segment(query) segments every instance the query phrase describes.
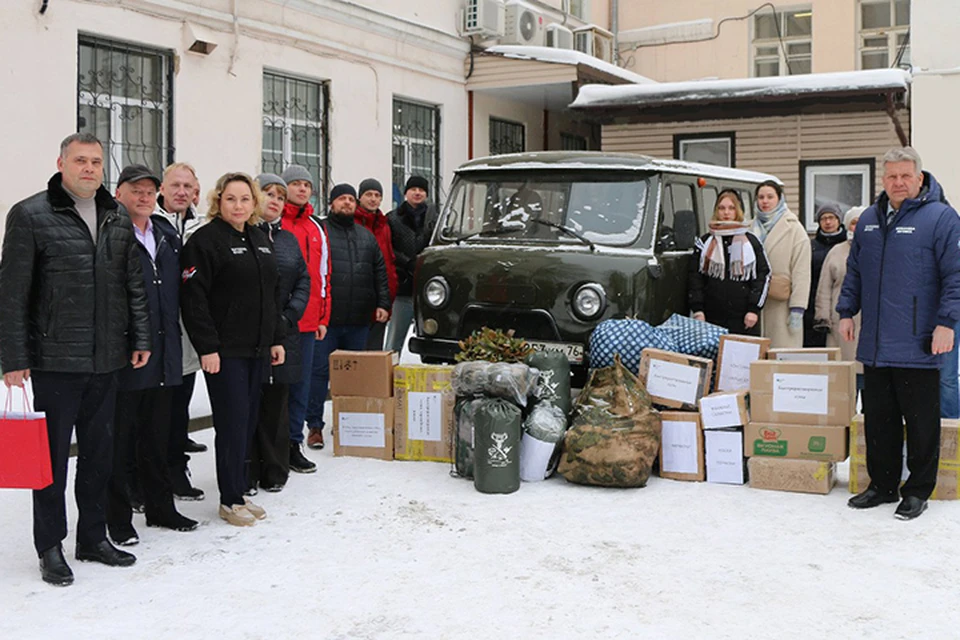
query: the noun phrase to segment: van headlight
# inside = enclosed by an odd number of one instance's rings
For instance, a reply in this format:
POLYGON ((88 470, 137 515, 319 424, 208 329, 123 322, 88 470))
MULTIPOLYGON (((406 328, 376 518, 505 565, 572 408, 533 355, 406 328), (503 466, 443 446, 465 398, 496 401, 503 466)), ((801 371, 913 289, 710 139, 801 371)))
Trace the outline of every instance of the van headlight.
POLYGON ((448 302, 450 295, 450 291, 449 286, 444 278, 440 276, 436 276, 427 281, 424 287, 423 292, 424 299, 427 305, 435 309, 440 309, 448 302))
POLYGON ((601 285, 594 283, 581 285, 575 292, 573 298, 573 310, 577 317, 583 320, 591 320, 596 318, 602 314, 606 305, 606 300, 605 293, 601 285))

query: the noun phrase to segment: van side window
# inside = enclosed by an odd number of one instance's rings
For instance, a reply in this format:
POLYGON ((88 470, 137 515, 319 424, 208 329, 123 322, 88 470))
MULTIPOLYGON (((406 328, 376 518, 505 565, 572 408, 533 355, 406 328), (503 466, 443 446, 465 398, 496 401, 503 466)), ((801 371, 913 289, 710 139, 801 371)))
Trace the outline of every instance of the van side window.
POLYGON ((693 185, 680 183, 666 183, 663 188, 663 194, 659 228, 657 239, 657 251, 682 251, 692 249, 698 233, 698 224, 695 207, 693 185))
POLYGON ((745 220, 752 218, 754 209, 753 204, 753 193, 748 190, 740 190, 739 193, 740 193, 744 208, 744 216, 745 220))
POLYGON ((708 184, 700 190, 702 195, 703 203, 703 217, 707 223, 712 217, 717 198, 719 193, 717 188, 708 184))

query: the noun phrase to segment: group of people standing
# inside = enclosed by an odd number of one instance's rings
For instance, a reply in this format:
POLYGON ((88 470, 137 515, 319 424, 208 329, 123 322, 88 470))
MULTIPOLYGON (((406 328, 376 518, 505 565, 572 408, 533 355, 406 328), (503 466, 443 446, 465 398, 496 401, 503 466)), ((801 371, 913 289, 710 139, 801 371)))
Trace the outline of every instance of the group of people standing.
POLYGON ((307 473, 317 468, 301 452, 305 422, 309 447, 323 448, 323 413, 329 379, 328 356, 335 348, 401 350, 412 318, 412 279, 417 257, 429 241, 437 216, 428 200, 429 182, 415 175, 406 183, 405 203, 387 215, 380 210, 382 187, 376 179, 363 180, 358 191, 344 183, 332 188, 328 216, 313 214, 313 180, 306 168, 292 164, 282 175, 225 173, 210 192, 205 220, 197 215, 200 186, 192 166, 175 162, 159 176, 143 164, 124 167, 113 195, 103 186, 104 158, 101 142, 91 134, 72 134, 61 143, 58 170, 43 191, 13 206, 7 217, 0 273, 0 362, 8 388, 32 380, 36 408, 46 413, 54 482, 34 495, 34 541, 44 582, 68 586, 75 578, 62 553, 67 530, 65 492, 69 449, 75 428, 78 446, 76 559, 114 566, 133 565, 135 556, 119 548, 140 542, 131 519, 141 506, 148 526, 187 532, 199 525, 177 511, 174 499, 201 500, 205 493, 190 484, 186 453, 201 449, 186 436, 196 371, 203 370, 213 415, 220 518, 233 525, 250 526, 267 515, 251 498, 260 490, 282 491, 290 470, 307 473))
POLYGON ((796 215, 787 209, 781 184, 769 180, 756 186, 753 224, 745 222, 742 198, 735 189, 719 192, 708 233, 698 240, 689 273, 688 302, 695 318, 726 327, 732 333, 770 337, 772 347, 840 347, 844 359, 858 362, 857 389, 861 390, 867 442, 867 466, 871 481, 869 488, 849 501, 851 507, 861 509, 899 501, 895 516, 910 520, 922 514, 936 483, 941 418, 960 418, 956 329, 960 314, 960 218, 913 148, 890 149, 882 159, 884 191, 870 207, 853 207, 844 212, 838 205, 826 203, 816 210, 817 232, 811 240, 796 215), (909 477, 900 485, 905 424, 909 477))

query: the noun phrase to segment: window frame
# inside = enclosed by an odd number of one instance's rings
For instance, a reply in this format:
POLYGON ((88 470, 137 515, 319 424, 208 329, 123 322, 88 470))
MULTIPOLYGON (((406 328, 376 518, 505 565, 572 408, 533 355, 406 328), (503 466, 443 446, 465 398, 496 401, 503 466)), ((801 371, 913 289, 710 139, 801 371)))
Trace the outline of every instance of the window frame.
MULTIPOLYGON (((286 106, 282 116, 267 113, 265 103, 261 103, 261 169, 265 171, 266 154, 267 150, 263 129, 269 126, 281 125, 282 140, 280 152, 283 170, 294 163, 293 128, 298 127, 308 128, 314 125, 318 132, 319 166, 311 199, 317 214, 325 215, 330 179, 330 144, 329 125, 330 103, 330 81, 302 76, 271 68, 262 68, 261 73, 261 101, 263 101, 264 88, 268 78, 284 81, 285 97, 289 94, 289 83, 303 83, 316 86, 319 91, 319 102, 320 120, 314 120, 289 115, 290 109, 286 106)), ((271 154, 276 153, 276 149, 271 149, 271 154)))
POLYGON ((80 32, 77 36, 76 58, 77 62, 77 81, 75 94, 77 121, 77 131, 83 131, 88 128, 82 114, 83 107, 105 108, 109 110, 108 139, 100 139, 104 154, 104 169, 103 186, 112 193, 116 187, 116 182, 123 167, 127 164, 123 158, 126 137, 125 133, 123 109, 127 107, 146 109, 161 113, 158 151, 164 166, 148 167, 159 174, 174 161, 174 51, 88 33, 80 32), (80 68, 81 48, 86 46, 104 50, 157 57, 160 62, 160 78, 162 82, 159 100, 140 99, 113 93, 95 93, 85 89, 81 81, 84 70, 80 68))
POLYGON ((567 151, 584 151, 589 150, 589 142, 586 136, 565 132, 560 132, 560 150, 567 151))
POLYGON ((488 146, 490 155, 500 155, 512 153, 522 153, 526 151, 527 145, 527 141, 526 124, 491 115, 488 124, 488 146), (518 127, 521 135, 521 148, 518 150, 502 151, 495 151, 493 147, 494 139, 493 130, 495 124, 502 126, 513 127, 518 127))
POLYGON ((392 99, 391 108, 392 119, 391 126, 391 179, 393 187, 391 197, 395 207, 400 205, 403 201, 402 188, 406 181, 413 173, 413 146, 418 143, 425 146, 432 146, 433 150, 431 155, 432 165, 431 171, 432 175, 428 180, 431 184, 430 199, 435 202, 441 202, 440 184, 442 115, 440 105, 423 102, 395 94, 392 99), (432 139, 401 135, 398 134, 396 117, 398 103, 421 109, 430 110, 432 117, 432 139), (403 149, 403 180, 398 183, 396 173, 399 166, 395 161, 397 148, 403 149))
MULTIPOLYGON (((908 23, 904 25, 896 25, 896 0, 857 0, 857 70, 864 70, 863 57, 865 52, 878 52, 885 51, 887 55, 886 64, 882 67, 868 67, 872 69, 890 68, 899 53, 900 47, 897 41, 901 35, 905 36, 904 56, 909 62, 912 48, 910 41, 910 19, 912 15, 908 16, 908 23), (865 29, 863 25, 863 5, 888 5, 890 21, 889 26, 885 27, 865 29), (887 41, 885 48, 875 47, 866 47, 864 43, 867 38, 885 37, 887 41)), ((905 63, 902 58, 898 67, 910 66, 910 62, 905 63)))
MULTIPOLYGON (((682 157, 684 145, 691 142, 707 142, 726 141, 729 145, 728 155, 730 165, 724 165, 731 169, 736 167, 736 131, 725 131, 723 132, 714 132, 692 133, 674 134, 673 139, 673 155, 674 159, 687 161, 682 157)), ((723 165, 712 165, 715 166, 725 166, 723 165)))
POLYGON ((866 170, 861 172, 865 177, 862 194, 864 196, 862 206, 867 206, 873 202, 876 196, 876 158, 870 157, 821 160, 801 160, 799 164, 799 201, 802 209, 798 214, 805 229, 809 232, 816 232, 817 226, 815 219, 815 195, 812 184, 808 185, 808 173, 811 180, 817 175, 852 175, 858 172, 851 170, 843 170, 858 167, 862 167, 866 170))
POLYGON ((814 72, 813 65, 813 4, 776 8, 776 14, 783 40, 782 45, 779 37, 767 38, 758 38, 756 32, 756 18, 761 14, 755 14, 750 21, 750 68, 749 77, 774 77, 794 75, 803 75, 814 72), (809 58, 811 71, 803 73, 790 73, 787 61, 792 58, 787 53, 789 44, 809 43, 811 53, 792 57, 805 59, 809 58), (810 35, 789 37, 786 33, 786 20, 788 15, 798 14, 799 13, 811 13, 811 31, 810 35), (757 50, 761 47, 775 47, 777 51, 778 72, 776 76, 758 76, 756 66, 758 61, 767 62, 774 60, 772 55, 759 56, 757 50))
POLYGON ((564 11, 573 17, 589 24, 590 6, 590 0, 564 0, 563 5, 564 11), (574 3, 578 1, 580 9, 578 13, 574 11, 574 3))

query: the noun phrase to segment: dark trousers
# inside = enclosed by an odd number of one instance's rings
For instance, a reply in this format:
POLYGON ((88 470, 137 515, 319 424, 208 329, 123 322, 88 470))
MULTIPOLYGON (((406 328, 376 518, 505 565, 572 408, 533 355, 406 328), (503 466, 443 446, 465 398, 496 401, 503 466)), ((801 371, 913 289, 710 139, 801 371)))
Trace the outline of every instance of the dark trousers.
POLYGON ((304 438, 303 428, 309 402, 313 363, 315 350, 313 345, 316 341, 315 332, 301 332, 300 337, 301 371, 301 378, 299 382, 289 384, 289 441, 296 443, 302 443, 304 438))
POLYGON ((939 457, 940 433, 940 403, 939 370, 864 366, 864 382, 863 401, 867 450, 867 469, 871 479, 871 488, 884 493, 895 493, 901 480, 904 430, 903 422, 906 422, 908 480, 900 489, 901 497, 913 496, 923 499, 928 499, 936 485, 939 457))
POLYGON ((247 451, 257 423, 259 407, 261 382, 266 364, 262 358, 239 358, 221 357, 220 370, 217 374, 204 373, 210 400, 214 421, 217 477, 221 505, 244 505, 243 495, 247 488, 246 465, 247 451))
POLYGON ((77 528, 77 544, 87 546, 97 544, 106 538, 105 523, 106 492, 112 465, 113 433, 117 378, 116 373, 92 374, 49 372, 32 370, 35 409, 46 413, 54 483, 43 490, 33 491, 34 540, 36 550, 40 553, 62 542, 67 534, 65 494, 68 460, 73 430, 76 426, 78 450, 75 495, 79 513, 77 528))
POLYGON ((185 452, 188 437, 189 419, 189 406, 194 390, 196 378, 196 372, 183 376, 182 384, 172 388, 171 409, 171 417, 169 433, 169 443, 168 464, 170 468, 178 470, 185 469, 190 457, 185 452))
POLYGON ((367 336, 369 329, 369 325, 343 325, 329 327, 325 339, 314 343, 314 357, 312 366, 310 391, 306 417, 308 427, 323 429, 324 423, 323 419, 324 407, 328 392, 329 382, 329 357, 332 352, 338 349, 357 351, 365 350, 367 336))
POLYGON ((261 390, 259 417, 248 456, 249 462, 248 474, 249 486, 281 486, 286 483, 289 473, 289 453, 290 449, 288 404, 289 398, 289 384, 263 384, 261 390))
POLYGON ((132 524, 132 511, 127 488, 134 482, 129 475, 132 455, 136 457, 136 468, 143 493, 145 517, 149 520, 161 520, 174 512, 174 507, 168 460, 171 404, 175 388, 159 387, 144 390, 118 391, 115 423, 113 469, 108 489, 107 523, 110 528, 132 524))
POLYGON ((376 351, 382 351, 384 347, 384 340, 386 332, 387 324, 379 322, 372 322, 369 327, 369 331, 365 346, 365 350, 376 351))

